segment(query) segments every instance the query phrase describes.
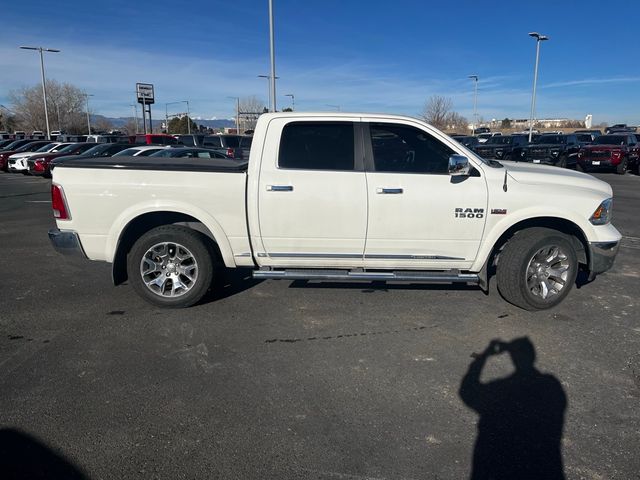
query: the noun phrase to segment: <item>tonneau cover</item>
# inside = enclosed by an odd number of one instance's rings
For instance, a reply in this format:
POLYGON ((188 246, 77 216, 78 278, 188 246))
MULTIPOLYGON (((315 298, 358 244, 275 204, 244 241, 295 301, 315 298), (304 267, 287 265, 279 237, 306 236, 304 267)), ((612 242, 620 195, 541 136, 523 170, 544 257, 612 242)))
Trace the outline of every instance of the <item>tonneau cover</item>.
POLYGON ((55 169, 62 168, 114 169, 123 170, 149 170, 172 171, 217 172, 247 172, 248 161, 241 161, 230 159, 202 158, 184 158, 119 156, 117 157, 93 158, 79 158, 66 160, 56 165, 55 169))

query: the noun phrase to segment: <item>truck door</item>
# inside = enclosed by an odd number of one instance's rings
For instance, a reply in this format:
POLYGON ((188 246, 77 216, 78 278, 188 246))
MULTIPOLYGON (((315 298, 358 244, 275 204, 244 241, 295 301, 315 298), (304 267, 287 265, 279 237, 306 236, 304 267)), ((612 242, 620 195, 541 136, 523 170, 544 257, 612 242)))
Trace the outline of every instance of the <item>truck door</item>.
POLYGON ((456 151, 418 124, 407 122, 391 123, 382 121, 365 124, 364 133, 369 206, 368 228, 365 252, 365 268, 405 268, 410 269, 469 268, 475 259, 482 238, 487 212, 487 183, 479 171, 473 168, 473 176, 453 177, 448 174, 448 158, 456 151))
POLYGON ((269 123, 262 155, 258 186, 259 240, 252 231, 255 254, 260 265, 283 267, 361 267, 363 259, 367 217, 367 196, 359 118, 342 117, 299 120, 292 117, 272 119, 269 123))

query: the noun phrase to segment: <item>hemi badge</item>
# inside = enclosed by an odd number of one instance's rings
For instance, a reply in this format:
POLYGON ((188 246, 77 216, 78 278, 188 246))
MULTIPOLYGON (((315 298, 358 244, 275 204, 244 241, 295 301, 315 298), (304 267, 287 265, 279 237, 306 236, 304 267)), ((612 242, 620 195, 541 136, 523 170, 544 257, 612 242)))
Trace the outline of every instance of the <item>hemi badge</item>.
POLYGON ((505 215, 507 214, 507 210, 505 209, 491 209, 491 214, 498 215, 505 215))

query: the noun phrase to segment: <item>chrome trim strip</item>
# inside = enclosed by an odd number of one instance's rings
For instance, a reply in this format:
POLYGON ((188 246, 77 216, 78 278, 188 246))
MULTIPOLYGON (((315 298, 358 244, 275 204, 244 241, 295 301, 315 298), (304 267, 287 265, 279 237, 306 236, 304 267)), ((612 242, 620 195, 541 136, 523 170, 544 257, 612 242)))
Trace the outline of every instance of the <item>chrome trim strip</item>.
POLYGON ((479 283, 479 278, 477 274, 464 274, 452 272, 362 272, 351 271, 310 269, 308 270, 259 270, 253 272, 253 278, 270 279, 307 280, 318 280, 341 281, 351 280, 360 281, 401 281, 435 283, 479 283))
POLYGON ((248 252, 244 253, 234 255, 234 257, 249 257, 252 255, 248 252))
POLYGON ((464 258, 435 255, 407 254, 400 254, 396 255, 392 254, 367 254, 367 255, 351 253, 339 253, 335 254, 325 253, 274 253, 268 254, 262 253, 258 253, 258 257, 287 258, 325 258, 329 259, 333 258, 348 259, 352 258, 357 259, 361 258, 365 259, 382 260, 386 259, 393 260, 449 260, 464 261, 464 258))

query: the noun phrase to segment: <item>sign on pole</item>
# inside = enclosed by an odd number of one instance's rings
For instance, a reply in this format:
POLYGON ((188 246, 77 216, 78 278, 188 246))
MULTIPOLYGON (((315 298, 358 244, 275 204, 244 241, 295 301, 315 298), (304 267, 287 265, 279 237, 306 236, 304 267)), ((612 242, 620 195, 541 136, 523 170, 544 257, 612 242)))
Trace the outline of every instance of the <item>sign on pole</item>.
POLYGON ((138 103, 149 105, 154 103, 154 88, 153 84, 136 83, 136 87, 137 99, 138 103))

